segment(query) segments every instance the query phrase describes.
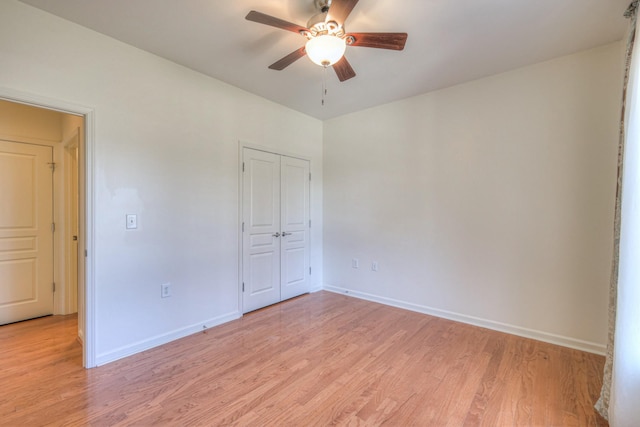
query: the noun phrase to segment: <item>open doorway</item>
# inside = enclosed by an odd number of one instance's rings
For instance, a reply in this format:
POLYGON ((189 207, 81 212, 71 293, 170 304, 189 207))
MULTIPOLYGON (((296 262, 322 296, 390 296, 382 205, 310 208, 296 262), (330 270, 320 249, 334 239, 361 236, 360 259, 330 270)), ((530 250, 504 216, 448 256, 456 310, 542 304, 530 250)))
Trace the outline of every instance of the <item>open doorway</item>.
MULTIPOLYGON (((83 366, 94 367, 92 329, 85 326, 92 317, 86 303, 92 293, 87 291, 88 263, 87 251, 89 239, 87 224, 91 223, 88 209, 87 160, 87 124, 91 111, 50 100, 35 99, 31 96, 11 93, 11 97, 5 97, 7 91, 0 88, 0 143, 5 153, 5 174, 11 173, 11 189, 0 193, 0 205, 5 204, 4 222, 14 222, 14 230, 37 228, 39 236, 26 234, 16 239, 6 232, 5 243, 9 242, 14 255, 5 264, 5 271, 0 273, 0 280, 27 285, 4 293, 2 304, 10 309, 4 311, 1 324, 49 314, 62 315, 78 313, 78 336, 83 346, 83 366), (18 309, 29 305, 30 300, 38 300, 38 311, 24 312, 18 309), (37 227, 20 226, 28 221, 37 227), (29 212, 39 213, 30 216, 29 212)), ((5 251, 5 258, 12 254, 5 251)))

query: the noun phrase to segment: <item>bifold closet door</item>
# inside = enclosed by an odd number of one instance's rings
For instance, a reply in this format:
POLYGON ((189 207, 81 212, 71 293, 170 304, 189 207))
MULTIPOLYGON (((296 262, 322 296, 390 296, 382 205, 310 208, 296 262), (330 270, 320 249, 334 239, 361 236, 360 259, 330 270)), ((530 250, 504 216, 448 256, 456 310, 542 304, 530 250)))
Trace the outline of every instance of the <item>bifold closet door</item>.
POLYGON ((309 276, 309 161, 246 148, 243 151, 243 185, 242 208, 243 212, 242 253, 242 272, 243 312, 248 312, 308 292, 309 276))

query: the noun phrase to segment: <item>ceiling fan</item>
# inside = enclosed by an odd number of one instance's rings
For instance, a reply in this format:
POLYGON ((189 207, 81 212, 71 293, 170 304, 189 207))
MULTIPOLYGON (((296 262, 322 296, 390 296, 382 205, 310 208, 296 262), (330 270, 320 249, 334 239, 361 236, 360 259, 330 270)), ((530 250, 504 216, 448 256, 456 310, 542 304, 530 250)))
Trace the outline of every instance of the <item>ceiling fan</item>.
POLYGON ((269 68, 275 70, 282 70, 300 58, 306 55, 315 63, 324 67, 332 66, 341 82, 345 81, 357 75, 344 55, 347 46, 355 46, 399 50, 403 50, 407 37, 407 33, 375 33, 369 32, 347 33, 344 26, 345 21, 359 0, 313 0, 319 12, 310 19, 305 27, 256 11, 251 11, 246 15, 247 20, 271 26, 300 34, 308 39, 305 45, 272 64, 269 68))

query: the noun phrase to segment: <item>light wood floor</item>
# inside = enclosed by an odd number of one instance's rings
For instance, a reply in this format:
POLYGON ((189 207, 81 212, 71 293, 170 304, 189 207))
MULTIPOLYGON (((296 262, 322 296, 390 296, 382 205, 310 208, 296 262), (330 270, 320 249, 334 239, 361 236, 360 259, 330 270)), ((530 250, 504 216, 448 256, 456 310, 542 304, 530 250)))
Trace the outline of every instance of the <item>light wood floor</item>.
POLYGON ((321 291, 252 313, 237 320, 99 368, 84 370, 81 366, 81 349, 75 338, 77 319, 73 316, 55 316, 0 327, 0 425, 22 426, 55 425, 229 425, 258 426, 271 425, 304 426, 316 425, 473 426, 573 426, 607 425, 592 409, 601 385, 603 357, 321 291))

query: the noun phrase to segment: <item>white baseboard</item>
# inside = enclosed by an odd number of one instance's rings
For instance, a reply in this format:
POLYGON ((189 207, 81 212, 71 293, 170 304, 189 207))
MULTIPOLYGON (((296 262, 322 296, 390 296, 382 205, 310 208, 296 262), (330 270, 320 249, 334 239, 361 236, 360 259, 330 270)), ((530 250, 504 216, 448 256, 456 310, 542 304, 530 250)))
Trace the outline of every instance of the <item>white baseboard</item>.
POLYGON ((324 290, 349 296, 421 313, 477 326, 506 333, 562 346, 587 352, 602 355, 606 354, 606 346, 600 344, 554 334, 507 324, 448 311, 389 298, 329 285, 325 285, 324 290))
POLYGON ((96 366, 100 366, 120 359, 170 342, 204 330, 242 317, 242 313, 238 311, 213 318, 208 320, 147 339, 128 345, 119 348, 105 353, 99 354, 96 359, 96 366))

